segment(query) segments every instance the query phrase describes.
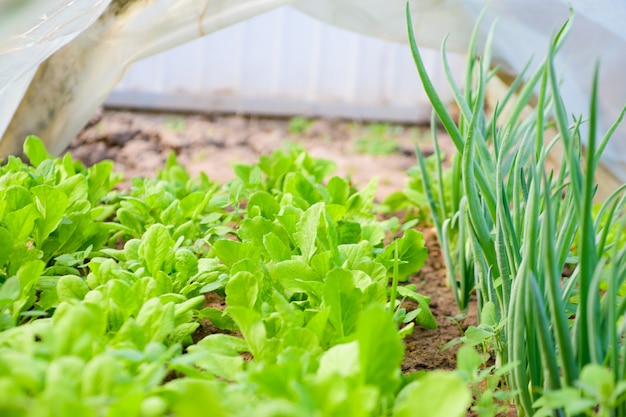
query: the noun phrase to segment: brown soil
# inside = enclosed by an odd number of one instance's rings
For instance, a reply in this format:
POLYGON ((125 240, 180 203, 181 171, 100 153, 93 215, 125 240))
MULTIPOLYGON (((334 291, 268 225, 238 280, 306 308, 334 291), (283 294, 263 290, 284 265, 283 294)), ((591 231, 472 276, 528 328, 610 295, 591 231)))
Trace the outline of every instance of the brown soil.
MULTIPOLYGON (((427 128, 414 126, 391 127, 387 130, 397 141, 397 151, 385 156, 365 155, 356 152, 356 145, 363 137, 372 136, 373 127, 366 125, 347 121, 315 120, 306 131, 298 135, 289 133, 289 120, 237 116, 175 115, 105 111, 98 115, 70 146, 73 156, 90 165, 104 159, 113 159, 117 170, 123 172, 128 179, 137 176, 153 176, 164 163, 170 151, 176 152, 179 161, 194 175, 204 170, 212 180, 223 182, 233 178, 231 163, 254 163, 260 155, 270 153, 287 141, 295 142, 307 149, 312 156, 330 159, 338 164, 338 175, 349 176, 357 186, 363 186, 374 177, 379 177, 378 200, 392 192, 403 189, 407 177, 406 170, 415 165, 414 144, 416 140, 424 154, 432 153, 432 143, 427 128)), ((402 367, 405 372, 436 369, 455 369, 455 349, 439 352, 446 343, 461 336, 461 330, 466 324, 455 319, 459 314, 452 294, 446 284, 446 273, 434 229, 420 226, 430 253, 426 264, 411 280, 422 294, 431 297, 431 309, 440 327, 430 330, 417 326, 413 333, 405 338, 406 357, 402 367)), ((208 321, 195 334, 194 339, 219 331, 208 321)), ((451 154, 452 146, 446 135, 441 133, 443 151, 451 154)), ((475 313, 470 313, 467 323, 475 322, 475 313)), ((208 300, 217 308, 220 300, 208 300)))
POLYGON ((438 324, 437 329, 428 329, 418 326, 411 335, 405 338, 406 354, 402 367, 404 372, 439 369, 454 369, 456 365, 456 347, 441 351, 446 343, 462 336, 462 331, 470 324, 476 325, 476 312, 471 308, 466 318, 461 319, 453 294, 447 284, 446 271, 434 228, 421 228, 429 254, 424 267, 417 274, 411 278, 411 282, 417 285, 418 292, 431 297, 430 308, 438 324))
MULTIPOLYGON (((425 154, 433 153, 429 129, 421 126, 389 126, 386 130, 355 122, 320 119, 313 120, 306 131, 298 134, 289 132, 289 120, 232 115, 180 115, 115 111, 101 111, 72 143, 68 149, 74 157, 90 165, 105 159, 115 160, 117 171, 124 172, 129 179, 135 176, 153 176, 163 165, 170 151, 176 152, 179 161, 195 176, 202 171, 206 172, 213 181, 226 182, 234 177, 231 165, 237 163, 255 163, 261 155, 267 155, 287 142, 301 144, 313 157, 331 159, 338 165, 337 175, 350 177, 355 185, 362 186, 374 177, 379 177, 378 194, 379 200, 391 192, 403 189, 406 178, 406 170, 416 164, 414 149, 416 140, 425 154), (380 138, 382 142, 395 141, 398 150, 388 155, 371 155, 357 153, 357 144, 366 142, 376 147, 376 138, 380 138)), ((441 134, 444 140, 442 145, 444 152, 452 153, 452 143, 441 134)))

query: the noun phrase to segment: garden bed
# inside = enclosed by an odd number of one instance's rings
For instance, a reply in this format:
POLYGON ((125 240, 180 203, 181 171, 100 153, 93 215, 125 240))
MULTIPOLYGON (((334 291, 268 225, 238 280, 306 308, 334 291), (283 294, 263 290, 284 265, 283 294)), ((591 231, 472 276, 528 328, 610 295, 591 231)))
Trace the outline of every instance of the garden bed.
MULTIPOLYGON (((407 170, 417 164, 413 145, 419 142, 422 152, 428 155, 434 151, 428 128, 419 126, 402 126, 319 119, 272 119, 233 115, 164 114, 107 110, 99 112, 72 143, 68 151, 88 166, 107 158, 115 161, 115 170, 124 174, 126 179, 117 188, 128 187, 133 176, 152 177, 163 167, 170 152, 175 152, 179 161, 193 176, 203 171, 214 181, 223 183, 235 177, 231 165, 235 163, 254 163, 263 155, 268 155, 288 141, 299 144, 314 157, 329 159, 339 165, 336 175, 349 177, 357 187, 364 187, 373 177, 378 177, 377 201, 381 201, 389 194, 403 189, 407 180, 407 170)), ((439 351, 446 343, 461 336, 461 329, 476 320, 473 310, 467 319, 461 319, 453 296, 446 284, 445 268, 434 229, 428 225, 417 224, 417 229, 422 231, 429 253, 425 266, 409 279, 418 286, 418 292, 431 297, 430 308, 439 326, 434 330, 417 326, 413 333, 405 338, 406 353, 402 368, 404 372, 439 369, 453 370, 456 364, 455 348, 439 351)), ((196 339, 217 330, 209 321, 197 330, 196 339)), ((452 144, 442 133, 440 138, 444 151, 453 152, 452 144)), ((416 308, 407 302, 407 308, 416 308)))

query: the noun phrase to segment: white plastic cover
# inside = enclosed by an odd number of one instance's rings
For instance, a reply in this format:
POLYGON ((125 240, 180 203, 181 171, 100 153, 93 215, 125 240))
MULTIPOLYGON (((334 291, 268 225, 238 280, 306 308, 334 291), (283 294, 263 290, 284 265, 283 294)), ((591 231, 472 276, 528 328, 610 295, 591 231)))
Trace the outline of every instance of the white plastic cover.
MULTIPOLYGON (((0 3, 0 138, 8 125, 38 66, 52 54, 91 25, 109 4, 110 0, 11 0, 5 3, 0 3)), ((0 156, 4 156, 7 152, 0 152, 0 156)))
MULTIPOLYGON (((0 86, 11 86, 0 91, 0 135, 4 129, 2 115, 12 114, 35 67, 53 51, 82 31, 80 35, 40 66, 0 143, 0 156, 18 152, 26 134, 39 134, 53 152, 61 152, 133 62, 278 6, 289 4, 324 21, 366 34, 400 42, 407 41, 404 12, 406 0, 113 0, 94 25, 82 30, 101 13, 110 0, 14 0, 23 4, 44 2, 57 12, 55 24, 49 24, 50 17, 39 21, 40 35, 32 38, 25 32, 0 45, 0 86)), ((588 113, 592 74, 596 58, 601 60, 600 100, 601 130, 608 128, 626 102, 626 85, 621 76, 626 63, 626 3, 621 0, 492 0, 410 0, 418 43, 424 46, 438 48, 444 36, 449 33, 448 48, 451 52, 464 52, 477 15, 488 5, 481 27, 483 39, 493 22, 497 21, 493 56, 511 72, 521 71, 531 56, 535 56, 534 65, 538 65, 545 54, 550 38, 569 16, 568 2, 572 4, 576 14, 572 31, 558 57, 557 67, 563 78, 563 94, 569 110, 576 115, 588 113)), ((626 181, 626 125, 623 125, 608 147, 603 161, 617 176, 626 181)), ((39 17, 36 7, 29 18, 39 17)))
MULTIPOLYGON (((481 23, 480 31, 484 40, 492 24, 496 22, 493 50, 493 59, 513 74, 522 70, 530 58, 535 57, 530 68, 535 69, 546 55, 550 39, 570 15, 568 3, 572 5, 575 13, 573 28, 557 57, 556 65, 562 80, 562 91, 568 110, 575 115, 588 115, 595 60, 600 60, 599 110, 600 121, 599 126, 601 135, 610 127, 626 104, 626 80, 623 75, 626 64, 626 4, 623 0, 488 0, 410 0, 417 41, 422 46, 439 48, 444 35, 449 34, 447 49, 452 52, 465 52, 476 18, 487 5, 486 13, 481 23)), ((404 11, 405 0, 300 0, 295 4, 302 10, 321 19, 346 28, 396 41, 407 41, 404 11)), ((614 135, 605 152, 602 161, 620 180, 626 182, 626 121, 614 135)))
POLYGON ((42 22, 34 27, 39 31, 36 38, 31 37, 30 30, 10 39, 11 43, 0 48, 0 85, 14 86, 0 93, 0 114, 13 114, 8 127, 0 121, 0 132, 4 131, 0 145, 0 157, 20 153, 24 138, 31 133, 41 137, 50 151, 54 153, 61 152, 96 110, 133 62, 142 59, 287 3, 290 0, 90 0, 39 0, 55 4, 49 10, 57 13, 31 20, 42 22), (21 80, 32 79, 25 94, 21 80), (89 5, 88 14, 79 5, 89 5), (96 21, 90 27, 86 17, 96 21), (33 77, 33 66, 38 68, 33 77), (55 50, 54 54, 42 63, 55 50))

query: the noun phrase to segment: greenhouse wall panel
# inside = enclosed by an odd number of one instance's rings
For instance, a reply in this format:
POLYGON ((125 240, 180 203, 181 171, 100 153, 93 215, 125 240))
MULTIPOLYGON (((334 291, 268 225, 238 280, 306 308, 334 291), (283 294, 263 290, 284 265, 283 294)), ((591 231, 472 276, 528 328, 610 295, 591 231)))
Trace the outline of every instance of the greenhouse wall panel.
MULTIPOLYGON (((216 111, 276 115, 304 115, 399 121, 427 121, 432 108, 421 86, 408 46, 376 39, 330 26, 293 9, 284 7, 214 33, 196 41, 139 62, 131 68, 107 100, 109 106, 212 112, 216 111)), ((434 83, 447 101, 451 99, 438 51, 425 50, 424 58, 434 83)), ((458 80, 464 69, 463 57, 452 55, 450 64, 458 80)))

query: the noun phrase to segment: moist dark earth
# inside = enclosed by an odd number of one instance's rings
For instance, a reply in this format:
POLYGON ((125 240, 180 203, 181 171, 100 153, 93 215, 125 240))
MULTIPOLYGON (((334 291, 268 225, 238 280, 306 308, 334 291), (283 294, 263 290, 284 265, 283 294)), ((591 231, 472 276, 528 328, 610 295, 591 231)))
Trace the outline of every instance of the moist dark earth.
MULTIPOLYGON (((433 146, 427 126, 396 126, 336 120, 314 119, 310 120, 272 119, 238 115, 219 115, 143 113, 123 111, 101 110, 71 144, 68 151, 88 166, 107 158, 113 160, 117 171, 124 173, 126 180, 119 187, 128 187, 132 178, 138 176, 154 176, 163 165, 170 152, 176 152, 179 161, 193 176, 204 170, 212 181, 225 182, 235 177, 230 166, 235 163, 255 163, 261 155, 269 154, 287 142, 299 144, 315 157, 330 159, 338 165, 337 175, 348 176, 355 185, 364 187, 374 176, 379 178, 377 198, 378 202, 392 192, 404 189, 407 178, 406 171, 416 164, 415 149, 416 143, 425 155, 432 154, 433 146)), ((402 366, 404 372, 438 369, 455 369, 455 349, 439 351, 446 343, 461 336, 461 329, 475 321, 475 314, 470 313, 469 318, 459 321, 459 313, 452 294, 446 284, 446 271, 433 227, 418 224, 417 228, 423 233, 429 253, 425 266, 411 278, 420 293, 431 297, 431 308, 439 327, 433 330, 417 326, 411 335, 405 337, 406 357, 402 366)), ((444 153, 452 154, 452 145, 444 132, 439 135, 444 153)), ((207 322, 199 331, 196 337, 212 333, 217 330, 207 322)), ((221 300, 207 300, 219 304, 221 300)))

